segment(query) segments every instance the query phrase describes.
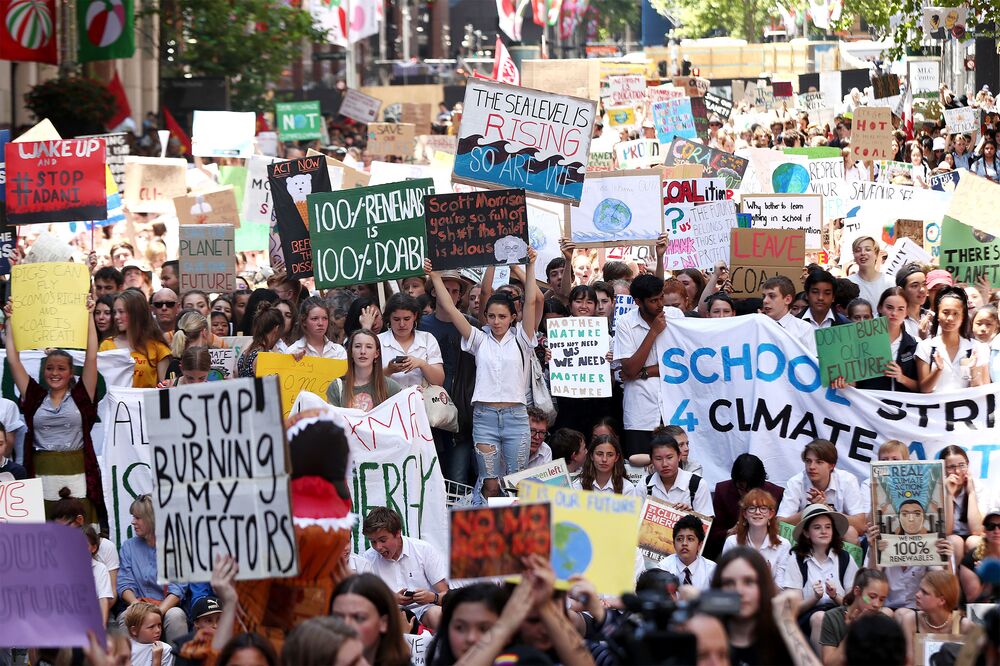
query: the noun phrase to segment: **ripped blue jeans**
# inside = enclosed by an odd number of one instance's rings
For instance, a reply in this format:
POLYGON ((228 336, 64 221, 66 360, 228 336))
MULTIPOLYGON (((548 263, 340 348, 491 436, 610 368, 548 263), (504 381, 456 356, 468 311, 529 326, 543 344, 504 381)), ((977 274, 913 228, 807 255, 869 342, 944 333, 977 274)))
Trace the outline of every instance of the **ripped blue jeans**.
POLYGON ((493 407, 477 403, 473 409, 473 440, 478 466, 479 479, 477 483, 477 488, 481 487, 483 479, 497 479, 524 469, 528 460, 530 449, 529 426, 526 407, 522 405, 502 408, 493 407))

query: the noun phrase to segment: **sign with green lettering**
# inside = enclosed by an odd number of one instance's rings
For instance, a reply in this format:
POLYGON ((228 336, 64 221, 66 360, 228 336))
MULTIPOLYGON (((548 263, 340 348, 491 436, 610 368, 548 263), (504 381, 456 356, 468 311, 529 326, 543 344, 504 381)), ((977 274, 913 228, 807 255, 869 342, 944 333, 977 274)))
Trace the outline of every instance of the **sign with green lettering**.
POLYGON ((433 179, 420 179, 326 193, 311 194, 307 197, 310 239, 316 287, 322 289, 422 275, 426 248, 424 213, 424 197, 434 193, 433 179))
POLYGON ((300 102, 276 103, 276 123, 279 135, 282 141, 310 140, 322 139, 322 119, 319 101, 304 101, 300 102))
POLYGON ((941 267, 949 271, 957 282, 975 285, 984 274, 990 280, 992 287, 1000 287, 1000 238, 979 229, 972 227, 946 215, 942 219, 940 258, 941 267))
POLYGON ((842 377, 850 383, 883 375, 886 364, 893 360, 890 345, 887 318, 876 318, 869 320, 863 320, 851 325, 832 326, 815 330, 815 334, 821 378, 824 386, 829 386, 832 380, 842 377))

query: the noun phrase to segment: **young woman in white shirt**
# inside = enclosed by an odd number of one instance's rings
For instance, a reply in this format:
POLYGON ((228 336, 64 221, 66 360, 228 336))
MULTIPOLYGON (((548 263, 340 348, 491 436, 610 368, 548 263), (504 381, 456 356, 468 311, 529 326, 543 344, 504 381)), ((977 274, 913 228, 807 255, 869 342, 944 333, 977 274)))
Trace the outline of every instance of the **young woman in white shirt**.
POLYGON ((872 304, 878 303, 884 291, 889 288, 895 286, 895 281, 881 273, 877 268, 881 254, 880 244, 872 236, 862 236, 852 241, 852 249, 854 261, 858 267, 858 272, 848 276, 848 280, 858 285, 860 293, 860 297, 872 304))
POLYGON ((583 490, 612 493, 624 495, 636 495, 635 486, 627 479, 623 454, 617 437, 610 435, 597 435, 592 440, 580 476, 574 483, 575 488, 583 490))
POLYGON ((346 360, 347 353, 344 347, 328 339, 327 335, 330 319, 329 310, 325 302, 320 297, 309 297, 300 304, 298 327, 302 334, 301 338, 289 346, 287 352, 299 360, 304 356, 346 360))
POLYGON ((737 519, 736 532, 727 537, 722 550, 723 554, 738 547, 749 547, 760 553, 767 561, 772 578, 777 583, 781 583, 792 545, 784 538, 778 535, 777 504, 776 499, 767 491, 762 488, 753 488, 740 500, 740 513, 737 519))
POLYGON ((448 296, 440 275, 434 271, 430 261, 425 259, 424 269, 431 277, 438 301, 462 337, 462 349, 476 356, 477 370, 473 398, 473 439, 478 463, 481 494, 477 499, 500 494, 500 477, 523 470, 529 457, 530 443, 526 399, 530 377, 530 357, 536 345, 535 301, 538 290, 537 282, 532 278, 537 254, 530 246, 527 251, 526 289, 521 326, 516 325, 516 306, 506 293, 496 293, 489 298, 484 308, 484 317, 487 323, 482 329, 473 328, 448 296))
POLYGON ((939 291, 935 298, 930 337, 918 343, 916 351, 918 377, 921 392, 926 393, 954 390, 990 383, 988 368, 990 348, 972 337, 967 295, 963 289, 956 287, 945 287, 939 291))
POLYGON ((392 294, 387 302, 383 314, 383 320, 388 322, 390 328, 378 335, 382 350, 383 375, 393 378, 402 388, 421 385, 425 382, 429 385, 444 385, 444 366, 439 344, 435 337, 429 332, 416 330, 422 309, 417 299, 403 293, 392 294))

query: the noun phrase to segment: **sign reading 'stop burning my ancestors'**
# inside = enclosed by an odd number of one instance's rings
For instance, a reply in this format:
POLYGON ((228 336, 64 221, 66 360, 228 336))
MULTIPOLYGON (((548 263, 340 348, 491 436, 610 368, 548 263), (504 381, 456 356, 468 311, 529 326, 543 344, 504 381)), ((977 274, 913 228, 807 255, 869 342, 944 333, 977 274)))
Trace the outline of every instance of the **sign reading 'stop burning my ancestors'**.
POLYGON ((460 126, 452 180, 493 188, 521 188, 540 197, 578 203, 582 194, 596 105, 594 101, 501 84, 487 80, 472 79, 467 83, 463 117, 460 126))

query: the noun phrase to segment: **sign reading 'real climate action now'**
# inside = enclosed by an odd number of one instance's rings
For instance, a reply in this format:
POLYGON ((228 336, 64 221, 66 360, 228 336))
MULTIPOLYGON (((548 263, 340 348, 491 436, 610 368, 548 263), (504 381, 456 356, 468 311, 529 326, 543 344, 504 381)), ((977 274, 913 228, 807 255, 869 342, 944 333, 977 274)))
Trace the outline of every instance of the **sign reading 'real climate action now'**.
POLYGON ((106 166, 105 143, 102 138, 9 143, 5 147, 6 158, 7 222, 13 225, 107 219, 106 166))
POLYGON ((596 108, 594 101, 512 86, 481 79, 470 79, 467 84, 453 175, 453 181, 488 187, 522 188, 539 196, 574 202, 581 199, 596 108))

